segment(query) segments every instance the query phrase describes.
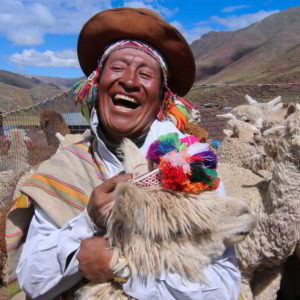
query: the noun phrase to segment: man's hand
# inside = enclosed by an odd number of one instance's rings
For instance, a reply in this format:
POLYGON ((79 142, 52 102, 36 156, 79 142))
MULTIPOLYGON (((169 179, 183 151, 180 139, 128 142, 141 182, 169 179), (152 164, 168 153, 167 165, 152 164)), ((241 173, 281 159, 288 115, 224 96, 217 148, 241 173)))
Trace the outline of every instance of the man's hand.
POLYGON ((117 184, 121 182, 125 182, 132 178, 132 174, 121 174, 123 175, 118 175, 106 181, 95 188, 92 193, 89 200, 87 207, 87 211, 90 217, 93 221, 98 227, 105 227, 108 218, 113 204, 113 198, 112 194, 117 184))
POLYGON ((112 250, 107 248, 107 240, 102 237, 94 237, 83 240, 80 245, 80 249, 77 255, 77 258, 79 262, 79 268, 83 273, 86 278, 93 282, 102 283, 110 281, 113 279, 113 274, 109 267, 112 256, 112 250))

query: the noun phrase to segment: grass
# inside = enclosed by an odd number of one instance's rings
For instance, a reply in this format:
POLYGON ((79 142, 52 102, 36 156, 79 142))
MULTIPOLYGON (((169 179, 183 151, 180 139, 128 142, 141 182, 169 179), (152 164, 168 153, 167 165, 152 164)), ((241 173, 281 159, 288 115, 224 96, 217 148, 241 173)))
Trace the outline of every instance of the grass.
POLYGON ((4 287, 0 288, 0 299, 2 300, 6 299, 10 299, 15 295, 21 291, 20 287, 18 283, 18 281, 15 281, 11 283, 6 287, 4 287))

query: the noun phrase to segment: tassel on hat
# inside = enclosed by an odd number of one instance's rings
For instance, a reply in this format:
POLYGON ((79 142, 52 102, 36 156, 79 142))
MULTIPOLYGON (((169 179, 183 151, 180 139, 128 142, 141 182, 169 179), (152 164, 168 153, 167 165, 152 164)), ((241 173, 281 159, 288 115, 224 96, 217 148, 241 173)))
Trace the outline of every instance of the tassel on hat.
POLYGON ((99 66, 87 79, 81 80, 75 83, 72 87, 69 94, 69 97, 74 101, 75 105, 80 104, 81 106, 81 111, 83 115, 87 120, 89 122, 92 109, 94 107, 97 97, 97 88, 98 82, 100 75, 101 69, 99 66))

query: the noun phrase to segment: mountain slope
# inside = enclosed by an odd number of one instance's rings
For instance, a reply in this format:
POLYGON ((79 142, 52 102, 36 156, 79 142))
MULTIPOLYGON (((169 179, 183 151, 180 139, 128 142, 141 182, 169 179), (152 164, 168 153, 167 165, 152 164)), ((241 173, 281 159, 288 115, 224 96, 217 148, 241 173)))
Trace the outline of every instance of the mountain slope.
POLYGON ((32 79, 30 80, 37 80, 44 83, 56 86, 62 89, 70 88, 73 84, 75 82, 83 78, 64 78, 47 76, 33 75, 35 76, 28 75, 24 75, 25 77, 30 78, 32 79))
POLYGON ((16 73, 0 70, 0 82, 5 84, 21 88, 28 89, 29 89, 35 86, 36 84, 35 82, 30 79, 26 78, 23 76, 16 73))
POLYGON ((300 7, 295 7, 270 16, 261 21, 241 30, 233 32, 211 32, 203 36, 198 40, 193 42, 191 47, 195 57, 197 71, 196 80, 205 83, 238 82, 266 82, 273 81, 274 77, 287 81, 300 73, 297 67, 297 60, 299 66, 300 16, 300 7), (283 75, 278 73, 280 69, 277 65, 284 66, 285 71, 283 75), (287 60, 286 56, 293 57, 292 61, 287 60))
POLYGON ((71 79, 59 78, 53 77, 39 76, 35 76, 23 75, 11 72, 0 70, 0 112, 6 112, 13 111, 20 108, 32 105, 38 103, 62 93, 63 91, 68 89, 79 78, 71 79))

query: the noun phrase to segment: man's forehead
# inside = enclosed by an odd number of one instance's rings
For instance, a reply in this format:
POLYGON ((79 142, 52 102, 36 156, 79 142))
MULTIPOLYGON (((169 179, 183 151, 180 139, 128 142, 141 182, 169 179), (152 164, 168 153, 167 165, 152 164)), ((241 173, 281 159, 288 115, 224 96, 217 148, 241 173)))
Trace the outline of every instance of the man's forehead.
POLYGON ((151 66, 156 69, 159 73, 160 71, 160 66, 158 62, 152 57, 144 51, 132 48, 125 48, 123 49, 118 49, 114 51, 108 56, 107 61, 111 62, 120 60, 121 61, 129 62, 133 61, 139 63, 145 63, 150 66, 151 66))

